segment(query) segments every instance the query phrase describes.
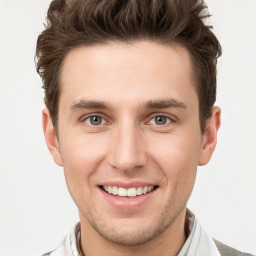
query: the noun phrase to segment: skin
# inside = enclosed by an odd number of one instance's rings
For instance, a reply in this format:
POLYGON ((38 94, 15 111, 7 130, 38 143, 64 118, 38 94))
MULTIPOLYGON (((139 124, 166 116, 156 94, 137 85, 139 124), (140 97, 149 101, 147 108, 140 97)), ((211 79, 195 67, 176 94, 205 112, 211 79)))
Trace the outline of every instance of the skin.
POLYGON ((185 242, 184 224, 186 211, 186 205, 194 184, 198 165, 204 165, 209 161, 216 146, 217 132, 220 125, 220 110, 217 106, 213 108, 211 117, 207 120, 205 134, 201 133, 199 121, 199 103, 195 88, 196 84, 192 71, 190 57, 186 49, 178 45, 164 45, 147 41, 140 41, 129 44, 121 43, 111 43, 73 49, 66 57, 63 64, 61 76, 61 89, 58 118, 58 138, 52 125, 48 109, 43 110, 43 127, 47 145, 56 163, 64 168, 68 188, 79 210, 81 225, 81 246, 84 256, 101 255, 176 255, 185 242), (153 184, 156 188, 148 199, 138 206, 127 203, 119 207, 108 202, 100 185, 111 185, 116 183, 131 187, 137 184, 153 184), (90 115, 102 118, 99 126, 91 122, 90 115), (160 125, 156 121, 158 116, 167 116, 165 124, 160 125))

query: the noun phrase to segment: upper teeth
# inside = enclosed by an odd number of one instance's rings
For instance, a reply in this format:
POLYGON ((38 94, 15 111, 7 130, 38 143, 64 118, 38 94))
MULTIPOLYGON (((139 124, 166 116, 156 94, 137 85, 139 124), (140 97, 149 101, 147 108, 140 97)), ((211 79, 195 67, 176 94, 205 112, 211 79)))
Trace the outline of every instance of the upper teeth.
POLYGON ((127 197, 125 196, 131 197, 135 197, 135 196, 144 194, 144 195, 152 191, 154 187, 155 186, 148 186, 140 187, 134 188, 136 187, 126 189, 126 188, 119 187, 115 186, 103 186, 103 189, 110 194, 117 195, 123 197, 127 197))

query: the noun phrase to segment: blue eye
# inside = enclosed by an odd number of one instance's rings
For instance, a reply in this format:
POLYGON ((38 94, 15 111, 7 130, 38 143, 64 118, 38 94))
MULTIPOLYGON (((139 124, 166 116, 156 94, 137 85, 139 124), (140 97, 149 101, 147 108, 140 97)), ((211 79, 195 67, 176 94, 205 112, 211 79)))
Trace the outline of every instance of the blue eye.
POLYGON ((165 116, 156 116, 150 120, 150 124, 157 125, 164 125, 171 122, 171 119, 165 116))
POLYGON ((91 116, 87 118, 86 117, 85 122, 88 124, 94 126, 98 126, 105 123, 105 121, 102 117, 98 116, 91 116))

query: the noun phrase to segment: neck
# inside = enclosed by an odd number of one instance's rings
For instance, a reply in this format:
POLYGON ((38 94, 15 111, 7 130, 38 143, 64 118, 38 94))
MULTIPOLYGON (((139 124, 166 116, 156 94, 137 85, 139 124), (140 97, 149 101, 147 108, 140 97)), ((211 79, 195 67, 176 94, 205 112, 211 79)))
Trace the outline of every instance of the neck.
POLYGON ((87 220, 80 215, 81 227, 81 239, 80 243, 81 249, 83 256, 142 256, 140 255, 149 256, 153 256, 158 255, 165 256, 174 256, 178 254, 186 240, 185 229, 185 225, 186 207, 178 216, 175 220, 163 233, 151 240, 141 245, 133 246, 127 246, 115 244, 107 240, 97 233, 91 225, 87 221, 87 220))

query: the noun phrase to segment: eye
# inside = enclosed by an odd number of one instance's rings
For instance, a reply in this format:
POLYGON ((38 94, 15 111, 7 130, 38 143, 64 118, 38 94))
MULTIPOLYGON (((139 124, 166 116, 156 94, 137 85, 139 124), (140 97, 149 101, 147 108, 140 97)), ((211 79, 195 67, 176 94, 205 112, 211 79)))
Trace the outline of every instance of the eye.
POLYGON ((98 126, 104 124, 105 124, 106 120, 99 116, 91 116, 87 118, 86 117, 85 122, 88 124, 94 126, 98 126))
POLYGON ((171 122, 171 119, 165 116, 156 116, 150 120, 149 123, 155 125, 163 125, 167 124, 171 122))

